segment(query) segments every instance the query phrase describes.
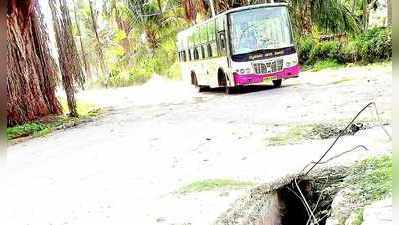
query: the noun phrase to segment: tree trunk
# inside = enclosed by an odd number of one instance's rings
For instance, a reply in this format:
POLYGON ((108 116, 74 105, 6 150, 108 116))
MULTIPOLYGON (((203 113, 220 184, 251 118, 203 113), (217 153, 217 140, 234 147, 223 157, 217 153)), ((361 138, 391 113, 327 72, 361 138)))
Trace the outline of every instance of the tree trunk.
POLYGON ((392 2, 391 0, 387 0, 387 4, 388 16, 388 26, 392 26, 392 2))
POLYGON ((368 27, 368 26, 369 20, 368 22, 369 15, 368 6, 368 2, 367 0, 363 0, 363 27, 364 31, 367 31, 368 27))
POLYGON ((66 0, 59 0, 60 14, 57 7, 56 0, 50 0, 49 3, 52 12, 54 27, 58 50, 60 69, 61 69, 62 81, 67 97, 68 106, 69 110, 69 116, 74 117, 78 117, 75 97, 76 87, 77 84, 83 87, 84 82, 84 78, 81 65, 79 60, 77 48, 75 43, 72 31, 72 25, 68 7, 67 6, 66 0))
POLYGON ((55 64, 48 47, 48 35, 42 19, 39 15, 40 10, 36 2, 32 1, 10 1, 8 6, 7 19, 7 95, 7 126, 11 126, 32 121, 51 114, 62 114, 61 106, 55 95, 57 80, 57 70, 55 64))
POLYGON ((303 8, 301 13, 303 18, 302 23, 303 34, 306 35, 310 34, 312 30, 312 14, 311 10, 312 10, 311 0, 304 0, 303 3, 303 8))
MULTIPOLYGON (((97 21, 95 17, 95 12, 93 6, 92 0, 89 0, 89 4, 91 17, 92 22, 93 30, 95 34, 97 42, 97 51, 100 62, 100 67, 102 71, 102 76, 106 76, 108 73, 108 72, 105 65, 104 55, 102 47, 102 44, 100 40, 98 32, 98 28, 97 21)), ((108 82, 108 80, 105 85, 107 86, 108 82)))
POLYGON ((90 77, 90 66, 87 60, 87 54, 83 44, 83 42, 80 28, 79 21, 77 14, 78 9, 77 5, 76 0, 73 0, 74 10, 74 14, 76 27, 78 36, 79 36, 79 40, 81 52, 81 56, 84 67, 85 72, 87 77, 90 77))
POLYGON ((161 2, 161 0, 157 0, 158 7, 160 12, 161 18, 163 17, 163 12, 161 2))

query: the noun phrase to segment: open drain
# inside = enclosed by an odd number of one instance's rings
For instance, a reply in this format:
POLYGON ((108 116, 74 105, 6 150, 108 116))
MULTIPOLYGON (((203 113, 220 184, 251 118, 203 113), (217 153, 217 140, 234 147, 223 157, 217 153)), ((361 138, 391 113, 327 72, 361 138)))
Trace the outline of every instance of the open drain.
POLYGON ((293 176, 285 177, 275 182, 259 186, 251 190, 249 194, 242 197, 235 202, 232 207, 219 217, 215 225, 308 225, 325 225, 331 213, 331 206, 334 198, 340 189, 343 180, 347 174, 347 168, 338 168, 319 170, 314 171, 306 177, 301 177, 293 176))
POLYGON ((337 175, 334 177, 320 177, 314 180, 303 180, 293 181, 290 183, 277 190, 277 193, 279 201, 281 220, 281 225, 310 225, 312 224, 325 225, 328 217, 330 216, 331 206, 334 197, 337 193, 339 189, 339 185, 345 176, 341 175, 337 175))

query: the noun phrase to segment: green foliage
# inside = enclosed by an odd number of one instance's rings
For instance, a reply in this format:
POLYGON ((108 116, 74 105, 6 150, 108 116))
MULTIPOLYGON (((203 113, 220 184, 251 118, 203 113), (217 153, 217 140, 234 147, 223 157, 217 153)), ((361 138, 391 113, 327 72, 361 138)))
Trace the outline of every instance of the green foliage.
MULTIPOLYGON (((39 137, 44 136, 50 133, 56 129, 62 127, 66 127, 75 125, 83 122, 90 118, 99 116, 102 110, 93 104, 85 102, 77 101, 77 110, 79 114, 79 118, 71 118, 66 115, 50 117, 45 120, 47 121, 38 121, 7 128, 6 132, 8 140, 11 140, 23 137, 33 136, 34 137, 39 137)), ((65 99, 61 99, 60 101, 64 112, 68 112, 68 108, 67 103, 65 99)))
POLYGON ((390 28, 373 28, 364 33, 350 37, 346 40, 339 40, 321 41, 315 36, 311 36, 299 38, 297 42, 298 44, 299 61, 303 64, 309 66, 309 65, 314 66, 315 65, 325 67, 328 65, 335 67, 339 64, 350 63, 360 63, 364 64, 378 62, 391 59, 392 55, 392 32, 390 28))
POLYGON ((368 63, 382 60, 387 59, 392 57, 392 33, 391 29, 378 28, 374 28, 361 35, 356 39, 357 47, 359 56, 363 61, 368 63))
POLYGON ((363 208, 356 210, 355 214, 355 218, 354 219, 350 225, 361 225, 363 222, 363 218, 364 208, 363 208))
POLYGON ((319 60, 325 60, 330 59, 334 60, 338 54, 340 49, 340 43, 336 41, 328 41, 324 42, 319 42, 311 49, 309 58, 309 62, 312 64, 319 60))
MULTIPOLYGON (((313 66, 312 69, 312 71, 316 72, 325 69, 337 69, 342 67, 343 65, 337 62, 337 60, 333 59, 327 59, 325 60, 316 62, 313 66)), ((339 81, 339 83, 343 82, 344 81, 339 81)), ((343 80, 346 81, 348 80, 343 80)))
POLYGON ((368 159, 361 162, 353 168, 349 176, 344 180, 345 184, 349 185, 354 188, 359 189, 362 196, 368 202, 379 200, 392 195, 392 182, 393 178, 392 163, 392 156, 384 156, 382 157, 377 157, 368 159))
POLYGON ((221 190, 230 190, 241 189, 251 187, 255 185, 255 183, 251 182, 245 182, 227 179, 211 179, 213 180, 209 180, 197 181, 190 184, 181 188, 178 192, 183 194, 187 193, 200 192, 206 191, 221 190))
POLYGON ((311 37, 303 37, 305 38, 300 38, 298 41, 298 53, 300 57, 299 56, 299 61, 301 64, 305 64, 310 59, 310 55, 312 50, 317 43, 317 41, 315 38, 311 37))
POLYGON ((324 32, 333 33, 356 33, 360 31, 360 25, 361 21, 351 12, 350 7, 341 0, 290 0, 290 13, 292 17, 292 21, 297 34, 298 33, 303 34, 306 29, 304 26, 304 21, 310 20, 312 21, 311 28, 310 32, 317 30, 324 32), (307 11, 306 5, 310 6, 309 9, 311 11, 307 11), (303 17, 311 17, 308 19, 303 17))
POLYGON ((21 137, 24 137, 32 135, 45 130, 47 129, 47 126, 42 123, 36 122, 32 122, 34 123, 30 123, 14 126, 16 127, 7 128, 6 133, 8 141, 9 140, 21 137))

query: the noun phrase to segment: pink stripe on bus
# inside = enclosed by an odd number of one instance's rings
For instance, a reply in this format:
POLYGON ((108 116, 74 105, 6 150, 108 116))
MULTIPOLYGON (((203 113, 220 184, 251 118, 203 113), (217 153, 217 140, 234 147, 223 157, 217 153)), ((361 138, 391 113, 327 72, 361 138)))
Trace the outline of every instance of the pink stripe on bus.
POLYGON ((257 83, 261 83, 266 78, 273 76, 277 79, 286 79, 294 77, 297 77, 300 72, 300 68, 299 65, 295 65, 297 66, 290 67, 283 70, 279 72, 268 74, 240 74, 234 73, 234 80, 236 85, 241 85, 257 83))

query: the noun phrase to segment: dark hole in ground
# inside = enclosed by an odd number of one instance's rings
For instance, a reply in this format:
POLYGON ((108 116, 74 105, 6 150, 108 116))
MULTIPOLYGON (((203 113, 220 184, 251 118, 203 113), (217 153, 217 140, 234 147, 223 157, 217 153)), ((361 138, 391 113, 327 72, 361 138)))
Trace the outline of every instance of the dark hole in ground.
MULTIPOLYGON (((319 225, 325 225, 327 219, 330 215, 332 200, 340 188, 339 184, 343 181, 344 175, 336 175, 334 176, 330 176, 319 178, 316 180, 298 180, 298 185, 307 202, 312 210, 317 220, 319 225)), ((300 193, 297 188, 293 180, 291 183, 281 188, 277 191, 281 208, 280 207, 281 223, 283 225, 308 225, 308 222, 310 215, 306 208, 300 193)))

